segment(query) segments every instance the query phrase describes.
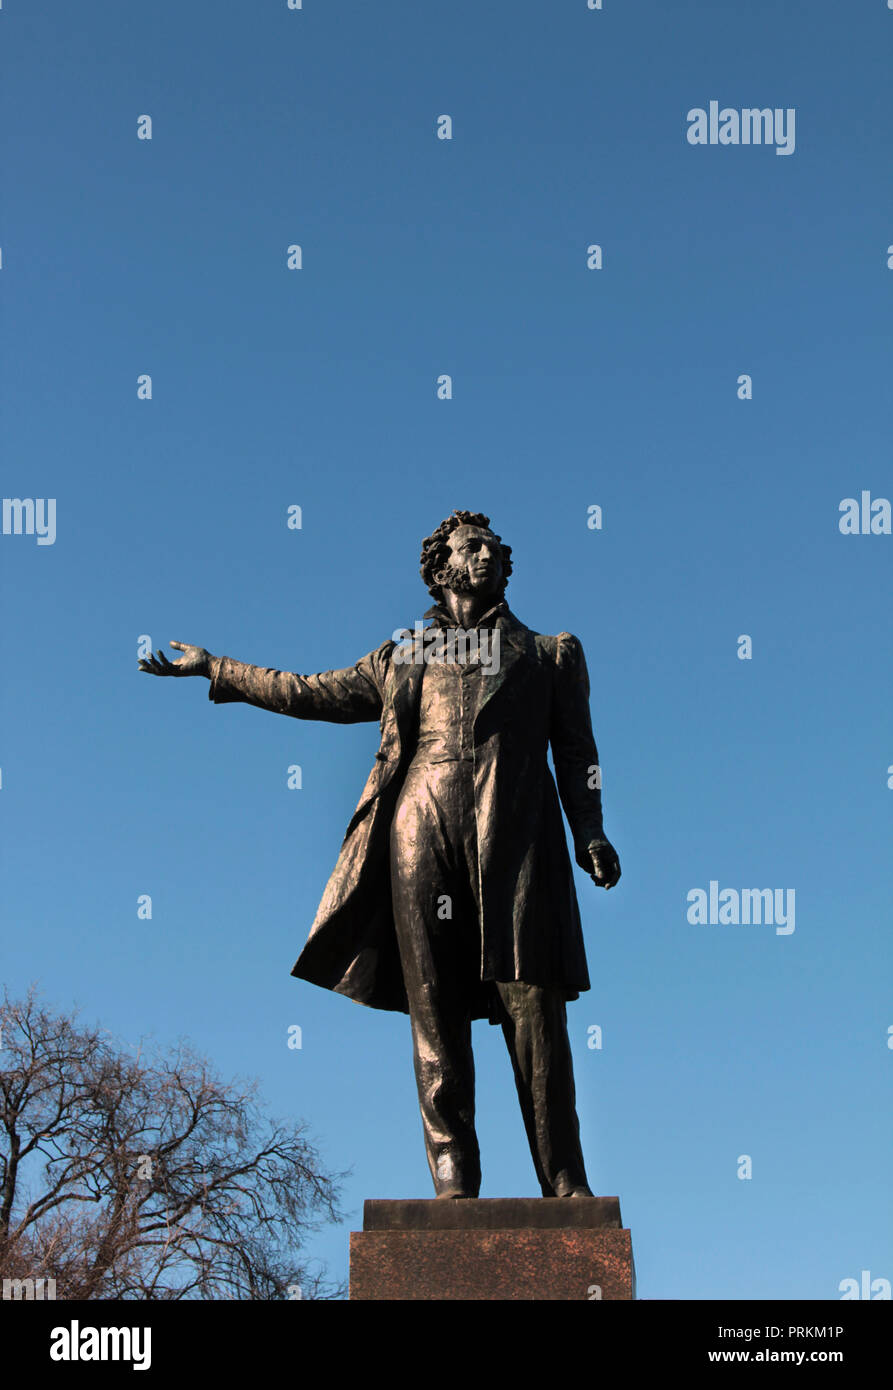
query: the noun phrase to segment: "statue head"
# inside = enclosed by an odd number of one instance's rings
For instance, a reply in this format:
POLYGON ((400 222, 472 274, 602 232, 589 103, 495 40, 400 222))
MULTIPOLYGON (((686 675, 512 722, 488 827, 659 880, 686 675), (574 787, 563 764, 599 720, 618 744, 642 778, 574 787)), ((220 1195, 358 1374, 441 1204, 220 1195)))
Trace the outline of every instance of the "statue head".
POLYGON ((495 599, 502 597, 512 570, 511 547, 502 544, 501 538, 490 529, 488 516, 467 511, 455 511, 422 543, 421 574, 430 594, 438 601, 442 601, 445 589, 460 594, 493 595, 495 599))

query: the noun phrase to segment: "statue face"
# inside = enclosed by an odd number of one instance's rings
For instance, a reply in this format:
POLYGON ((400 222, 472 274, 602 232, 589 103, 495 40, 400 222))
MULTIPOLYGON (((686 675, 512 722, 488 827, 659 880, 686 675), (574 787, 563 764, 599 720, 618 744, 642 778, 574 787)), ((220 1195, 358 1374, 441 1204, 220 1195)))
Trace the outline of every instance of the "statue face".
POLYGON ((501 547, 491 532, 481 527, 464 525, 457 528, 449 537, 450 559, 440 581, 443 587, 458 593, 486 595, 500 591, 503 572, 501 547))

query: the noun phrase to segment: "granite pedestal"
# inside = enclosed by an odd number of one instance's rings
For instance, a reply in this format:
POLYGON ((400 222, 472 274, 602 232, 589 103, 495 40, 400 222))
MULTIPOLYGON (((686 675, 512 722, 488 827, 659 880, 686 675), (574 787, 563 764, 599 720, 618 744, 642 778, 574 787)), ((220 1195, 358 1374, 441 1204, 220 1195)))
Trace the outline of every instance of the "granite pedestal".
POLYGON ((623 1228, 618 1197, 553 1198, 369 1200, 364 1203, 363 1231, 350 1233, 350 1300, 634 1300, 635 1276, 630 1230, 623 1228))

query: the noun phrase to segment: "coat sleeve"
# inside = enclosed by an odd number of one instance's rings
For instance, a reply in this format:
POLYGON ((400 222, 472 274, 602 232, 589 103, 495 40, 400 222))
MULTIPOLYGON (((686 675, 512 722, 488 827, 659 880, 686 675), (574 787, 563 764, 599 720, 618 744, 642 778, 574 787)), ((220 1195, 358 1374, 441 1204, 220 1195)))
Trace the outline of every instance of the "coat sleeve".
POLYGON ((209 699, 216 703, 242 702, 275 712, 302 719, 349 723, 378 720, 383 710, 383 682, 394 641, 388 641, 375 651, 363 657, 352 667, 309 675, 302 675, 243 663, 228 657, 216 658, 209 691, 209 699))
POLYGON ((575 859, 580 867, 591 873, 592 861, 587 848, 591 842, 604 839, 598 753, 592 729, 589 704, 590 689, 587 667, 579 638, 567 633, 562 633, 557 636, 556 658, 550 738, 559 795, 573 836, 575 859))

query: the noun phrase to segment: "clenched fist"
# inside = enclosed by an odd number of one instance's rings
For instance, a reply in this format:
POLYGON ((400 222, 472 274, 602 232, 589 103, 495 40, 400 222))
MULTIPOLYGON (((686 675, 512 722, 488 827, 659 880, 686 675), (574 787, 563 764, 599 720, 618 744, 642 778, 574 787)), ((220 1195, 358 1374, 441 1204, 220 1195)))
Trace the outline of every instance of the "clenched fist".
POLYGON ((593 867, 591 875, 596 885, 609 889, 616 884, 621 875, 621 871, 618 856, 610 842, 605 839, 592 841, 588 847, 593 867))

